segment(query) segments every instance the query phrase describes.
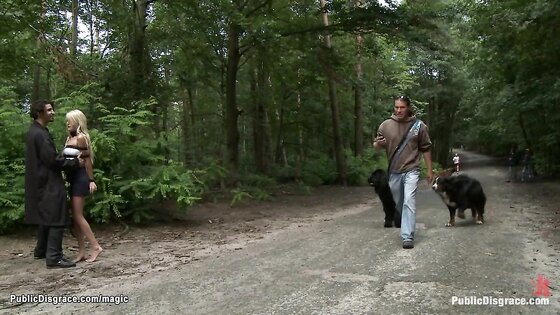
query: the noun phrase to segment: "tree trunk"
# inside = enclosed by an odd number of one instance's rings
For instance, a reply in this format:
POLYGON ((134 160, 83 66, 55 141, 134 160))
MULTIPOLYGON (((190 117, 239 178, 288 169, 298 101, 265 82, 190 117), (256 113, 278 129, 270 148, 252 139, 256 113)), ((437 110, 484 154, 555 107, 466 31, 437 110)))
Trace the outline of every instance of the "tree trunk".
POLYGON ((130 67, 132 79, 131 81, 132 85, 133 97, 136 100, 142 99, 146 96, 147 90, 147 69, 145 57, 145 39, 146 17, 148 5, 148 0, 138 0, 133 2, 133 10, 134 20, 133 29, 130 47, 130 67))
MULTIPOLYGON (((324 65, 326 70, 328 83, 331 112, 333 128, 334 146, 334 150, 338 175, 338 181, 346 187, 347 183, 346 164, 344 159, 344 155, 342 141, 341 126, 339 114, 339 108, 336 90, 334 71, 329 62, 329 58, 324 57, 324 65)), ((326 9, 326 0, 320 0, 323 24, 327 27, 329 25, 327 12, 326 9)), ((324 40, 325 50, 329 53, 331 49, 331 39, 329 34, 324 34, 324 40)))
POLYGON ((182 132, 183 150, 183 163, 188 164, 195 160, 194 153, 195 148, 194 141, 194 118, 192 115, 193 100, 192 93, 190 88, 186 87, 183 92, 183 104, 181 114, 182 114, 181 125, 182 132))
POLYGON ((236 88, 237 74, 240 58, 239 45, 240 27, 234 22, 230 22, 228 29, 228 38, 226 84, 226 120, 227 146, 227 160, 231 178, 233 181, 237 181, 237 175, 239 164, 239 151, 238 153, 239 140, 238 121, 239 111, 237 107, 236 96, 236 88))
MULTIPOLYGON (((78 21, 79 7, 78 0, 72 0, 72 15, 71 34, 71 38, 69 50, 70 50, 70 60, 75 63, 77 58, 78 34, 78 21)), ((68 77, 71 82, 76 82, 76 69, 74 65, 70 65, 67 69, 68 73, 68 77)))
MULTIPOLYGON (((41 87, 41 67, 38 63, 33 66, 33 84, 31 100, 33 102, 42 98, 41 87)), ((40 40, 37 40, 37 46, 40 47, 40 40)))
MULTIPOLYGON (((42 68, 39 62, 36 62, 33 67, 33 85, 32 89, 31 102, 41 99, 46 97, 43 84, 41 79, 42 77, 42 68)), ((46 7, 47 5, 45 0, 41 1, 41 11, 39 19, 39 26, 40 32, 37 37, 36 42, 36 50, 40 53, 43 49, 42 38, 44 31, 44 19, 46 12, 46 7)))
MULTIPOLYGON (((303 165, 305 156, 304 147, 303 127, 301 122, 298 120, 297 124, 298 138, 298 149, 296 158, 295 175, 295 180, 301 180, 303 176, 303 165)), ((297 112, 301 114, 301 93, 298 88, 296 99, 297 103, 297 112)), ((299 70, 298 72, 298 78, 299 76, 299 70)))
POLYGON ((356 35, 357 49, 356 77, 356 83, 354 88, 355 114, 355 138, 354 136, 355 148, 354 155, 357 156, 362 155, 364 149, 363 138, 364 118, 362 97, 363 85, 363 71, 361 57, 361 52, 363 44, 363 39, 362 35, 356 35))
POLYGON ((72 0, 72 17, 71 34, 70 55, 73 61, 74 60, 75 60, 77 52, 78 38, 78 13, 79 7, 78 0, 72 0))
POLYGON ((532 149, 531 140, 530 142, 529 138, 525 125, 522 113, 519 113, 518 118, 519 125, 522 132, 522 134, 526 144, 526 148, 532 149))
POLYGON ((274 159, 275 162, 278 163, 282 160, 283 142, 284 119, 284 118, 284 99, 280 105, 280 109, 276 111, 276 117, 278 121, 278 130, 276 136, 276 141, 274 159))
POLYGON ((98 30, 94 30, 94 2, 96 6, 96 0, 90 0, 88 1, 87 1, 89 13, 88 11, 89 36, 90 38, 90 44, 89 48, 90 52, 90 55, 93 55, 95 52, 95 31, 97 31, 98 30))
MULTIPOLYGON (((355 147, 354 154, 355 156, 359 156, 363 154, 364 147, 363 136, 364 122, 363 103, 362 99, 363 85, 363 73, 362 60, 361 55, 363 47, 363 42, 364 40, 362 34, 358 34, 356 37, 356 83, 354 87, 355 115, 355 120, 354 129, 355 127, 354 138, 355 147)), ((363 6, 363 0, 356 0, 355 5, 359 7, 363 6)))
POLYGON ((253 96, 253 125, 252 127, 254 143, 254 156, 256 171, 262 174, 266 174, 267 166, 267 143, 266 116, 265 108, 267 107, 268 99, 268 82, 269 72, 266 63, 266 58, 265 53, 262 49, 257 52, 256 59, 251 67, 251 73, 250 77, 251 83, 251 89, 253 96))

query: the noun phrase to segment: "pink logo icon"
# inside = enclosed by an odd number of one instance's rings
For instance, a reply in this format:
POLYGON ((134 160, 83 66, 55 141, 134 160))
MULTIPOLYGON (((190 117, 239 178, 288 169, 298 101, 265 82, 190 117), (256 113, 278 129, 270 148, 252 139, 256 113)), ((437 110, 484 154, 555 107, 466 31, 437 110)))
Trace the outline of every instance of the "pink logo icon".
POLYGON ((551 295, 550 290, 550 282, 544 275, 540 274, 539 273, 536 280, 532 280, 535 286, 535 291, 532 292, 532 295, 538 297, 548 297, 551 295))

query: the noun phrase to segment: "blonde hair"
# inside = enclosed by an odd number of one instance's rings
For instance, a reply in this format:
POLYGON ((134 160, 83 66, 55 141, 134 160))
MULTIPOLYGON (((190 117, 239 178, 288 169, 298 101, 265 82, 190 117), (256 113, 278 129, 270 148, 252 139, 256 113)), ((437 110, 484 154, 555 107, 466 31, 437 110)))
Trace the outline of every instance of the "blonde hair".
POLYGON ((94 155, 88 130, 87 125, 87 120, 85 114, 79 110, 76 109, 71 111, 66 114, 66 120, 72 124, 77 126, 76 135, 83 134, 86 139, 87 147, 89 151, 91 161, 93 164, 94 155))

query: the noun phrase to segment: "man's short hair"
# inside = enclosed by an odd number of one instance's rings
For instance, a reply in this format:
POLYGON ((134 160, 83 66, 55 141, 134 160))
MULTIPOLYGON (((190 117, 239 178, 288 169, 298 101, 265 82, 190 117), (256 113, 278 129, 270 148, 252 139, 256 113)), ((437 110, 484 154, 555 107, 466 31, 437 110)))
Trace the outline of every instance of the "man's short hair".
POLYGON ((30 110, 30 115, 33 119, 37 119, 40 113, 44 112, 47 104, 50 104, 53 108, 54 110, 55 105, 53 101, 45 100, 37 100, 32 103, 30 110))

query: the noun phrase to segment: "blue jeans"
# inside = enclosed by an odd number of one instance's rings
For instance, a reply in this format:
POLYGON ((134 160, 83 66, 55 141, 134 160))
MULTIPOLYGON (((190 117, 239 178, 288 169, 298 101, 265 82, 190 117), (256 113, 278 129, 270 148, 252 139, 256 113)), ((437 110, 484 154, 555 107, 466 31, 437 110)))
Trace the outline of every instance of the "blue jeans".
POLYGON ((534 174, 532 165, 524 165, 524 166, 522 170, 521 181, 524 182, 532 181, 534 177, 534 174))
POLYGON ((416 169, 403 173, 390 173, 389 183, 392 194, 397 207, 397 211, 401 212, 401 237, 403 241, 414 240, 414 236, 416 219, 415 215, 416 213, 416 194, 420 173, 420 169, 416 169))

